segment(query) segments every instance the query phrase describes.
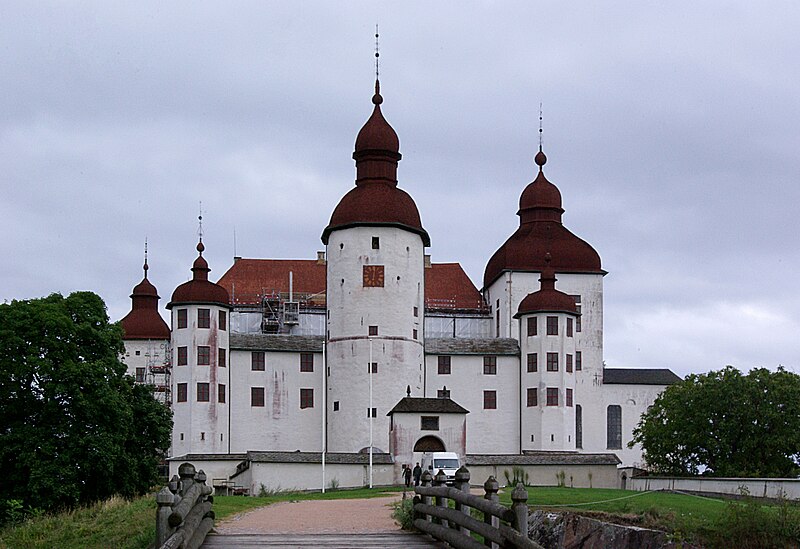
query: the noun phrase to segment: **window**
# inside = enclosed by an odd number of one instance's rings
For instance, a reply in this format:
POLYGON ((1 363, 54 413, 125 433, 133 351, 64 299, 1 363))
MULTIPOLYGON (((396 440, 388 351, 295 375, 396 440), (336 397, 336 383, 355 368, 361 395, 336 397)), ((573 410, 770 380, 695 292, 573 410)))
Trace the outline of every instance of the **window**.
POLYGON ((581 371, 582 369, 582 355, 581 351, 576 351, 575 354, 575 370, 577 371, 581 371))
POLYGON ((421 416, 421 430, 428 430, 439 431, 439 416, 421 416))
POLYGON ((314 357, 313 353, 300 353, 300 372, 314 372, 314 357))
POLYGON ((483 409, 497 409, 496 390, 486 390, 483 392, 484 400, 484 404, 483 409))
POLYGON ((369 326, 368 331, 368 335, 371 336, 377 336, 378 334, 378 326, 369 326))
POLYGON ((416 307, 413 307, 413 315, 414 317, 418 317, 418 307, 414 306, 416 307))
POLYGON ((186 402, 188 395, 188 383, 177 383, 177 402, 186 402))
POLYGON ((567 318, 566 331, 567 338, 568 337, 573 337, 573 319, 571 318, 567 318))
POLYGON ((572 407, 573 405, 573 389, 567 387, 566 392, 565 403, 567 407, 572 407))
POLYGON ((370 418, 376 418, 377 416, 377 410, 374 406, 372 409, 371 407, 371 414, 370 412, 370 408, 367 408, 367 417, 370 418))
POLYGON ((339 411, 339 401, 334 401, 333 404, 333 411, 339 411))
POLYGON ((200 308, 197 311, 197 328, 210 328, 210 309, 200 308))
POLYGON ((135 381, 140 383, 144 382, 145 378, 145 368, 143 367, 137 367, 135 371, 135 381))
POLYGON ((578 315, 575 320, 575 332, 582 332, 581 321, 581 295, 573 295, 571 296, 574 300, 576 305, 576 311, 578 315))
POLYGON ((538 335, 538 317, 534 317, 527 318, 527 336, 534 336, 538 335))
POLYGON ((252 351, 251 354, 251 371, 265 371, 265 352, 261 351, 252 351))
POLYGON ((223 384, 219 384, 218 387, 218 402, 221 403, 226 403, 226 386, 223 384))
POLYGON ((527 388, 527 407, 533 407, 538 406, 538 393, 537 388, 527 388))
POLYGON ((378 372, 378 363, 376 362, 371 362, 373 363, 368 363, 368 373, 377 374, 378 372))
POLYGON ((497 358, 494 356, 483 356, 483 371, 484 375, 497 375, 497 358))
POLYGON ((264 407, 265 403, 265 387, 251 387, 251 407, 264 407))
POLYGON ((181 329, 183 328, 187 328, 188 321, 187 310, 185 309, 177 309, 177 328, 181 329))
POLYGON ((547 316, 547 335, 558 335, 558 317, 554 316, 547 316))
POLYGON ((220 348, 218 351, 218 363, 219 367, 226 367, 227 365, 227 358, 226 349, 220 348))
POLYGON ((575 410, 575 423, 576 421, 575 430, 576 444, 576 448, 582 449, 582 409, 581 405, 576 405, 575 410))
POLYGON ((558 388, 547 388, 547 400, 546 402, 547 406, 558 406, 558 399, 559 399, 558 395, 559 391, 558 388))
POLYGON ((418 331, 417 329, 413 329, 412 332, 412 336, 415 341, 418 337, 418 331))
POLYGON ((372 236, 371 245, 372 249, 379 249, 380 247, 380 242, 379 237, 372 236))
POLYGON ((310 408, 314 408, 314 390, 311 388, 300 388, 300 409, 310 408))
POLYGON ((547 359, 546 370, 549 372, 558 372, 558 353, 553 353, 547 352, 547 359))
POLYGON ((567 353, 566 358, 566 372, 568 373, 572 373, 573 371, 573 355, 567 353))
POLYGON ((496 337, 500 337, 500 302, 499 298, 496 302, 496 316, 495 320, 496 326, 496 337))
POLYGON ((538 371, 538 353, 527 353, 527 372, 531 373, 538 371))
POLYGON ((140 350, 136 350, 135 352, 135 356, 140 356, 141 352, 140 350))
POLYGON ((437 390, 437 398, 450 398, 450 390, 447 390, 446 387, 445 388, 437 390))
POLYGON ((198 382, 196 386, 196 393, 198 402, 209 402, 210 398, 210 392, 209 383, 205 382, 198 382))
POLYGON ((177 347, 177 366, 188 365, 188 347, 177 347))
POLYGON ((225 311, 219 311, 218 316, 218 324, 219 330, 224 331, 226 331, 227 327, 227 312, 225 311))
POLYGON ((622 449, 622 411, 620 405, 610 405, 607 409, 607 449, 622 449))
POLYGON ((197 346, 197 365, 210 365, 210 346, 197 346))
POLYGON ((438 356, 438 375, 449 375, 451 372, 451 356, 438 356))

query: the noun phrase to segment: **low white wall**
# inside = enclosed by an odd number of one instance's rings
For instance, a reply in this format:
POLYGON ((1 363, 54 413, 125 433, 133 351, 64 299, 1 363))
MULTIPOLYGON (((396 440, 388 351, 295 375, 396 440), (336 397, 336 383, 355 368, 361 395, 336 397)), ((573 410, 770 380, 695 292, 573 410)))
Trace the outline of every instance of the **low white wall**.
POLYGON ((686 478, 658 477, 639 477, 627 479, 627 487, 632 490, 642 491, 655 490, 667 490, 739 495, 742 488, 746 488, 752 496, 758 497, 777 498, 784 497, 788 499, 800 500, 800 479, 750 478, 686 478))
MULTIPOLYGON (((322 485, 321 463, 294 463, 254 462, 246 472, 235 479, 245 486, 249 480, 250 495, 258 495, 262 484, 266 490, 320 490, 322 485)), ((325 475, 326 490, 331 487, 331 481, 335 479, 338 483, 338 488, 354 488, 368 485, 368 466, 360 464, 326 464, 325 475)), ((374 464, 373 469, 373 485, 382 486, 391 485, 393 481, 393 464, 374 464)))
POLYGON ((619 488, 619 480, 616 465, 525 465, 521 466, 505 465, 471 465, 467 463, 470 474, 470 485, 482 485, 490 475, 494 476, 501 486, 506 485, 506 478, 504 472, 508 471, 509 475, 513 475, 512 467, 521 467, 528 475, 529 484, 535 486, 558 486, 560 473, 564 472, 564 483, 566 487, 587 488, 619 488))

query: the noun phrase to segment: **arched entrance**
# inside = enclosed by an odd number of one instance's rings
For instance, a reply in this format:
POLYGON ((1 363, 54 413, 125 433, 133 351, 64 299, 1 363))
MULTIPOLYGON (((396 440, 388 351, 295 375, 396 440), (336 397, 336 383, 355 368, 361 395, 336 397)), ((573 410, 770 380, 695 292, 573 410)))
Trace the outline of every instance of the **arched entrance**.
POLYGON ((415 444, 413 451, 416 452, 444 452, 445 448, 444 443, 437 437, 431 435, 427 435, 420 438, 415 444))

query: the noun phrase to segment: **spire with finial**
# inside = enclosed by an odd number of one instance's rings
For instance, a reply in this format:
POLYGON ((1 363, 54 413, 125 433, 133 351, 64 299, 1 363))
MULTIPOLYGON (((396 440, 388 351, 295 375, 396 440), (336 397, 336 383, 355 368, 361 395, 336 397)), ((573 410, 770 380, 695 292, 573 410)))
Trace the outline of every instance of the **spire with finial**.
POLYGON ((542 108, 542 104, 540 101, 539 118, 539 147, 538 152, 535 157, 535 162, 539 167, 539 171, 542 172, 543 171, 543 167, 547 160, 546 156, 543 152, 543 121, 542 108))
POLYGON ((144 278, 147 279, 149 267, 148 264, 148 247, 147 238, 145 238, 144 249, 144 263, 143 268, 144 274, 144 278))

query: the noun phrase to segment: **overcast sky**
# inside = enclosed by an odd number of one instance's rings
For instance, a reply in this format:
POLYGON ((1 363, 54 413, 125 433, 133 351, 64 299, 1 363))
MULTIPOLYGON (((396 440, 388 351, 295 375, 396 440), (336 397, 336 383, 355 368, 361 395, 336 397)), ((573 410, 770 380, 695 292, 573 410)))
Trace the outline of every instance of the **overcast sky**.
POLYGON ((480 289, 486 261, 519 224, 516 214, 520 192, 535 175, 539 102, 543 103, 546 176, 562 190, 565 226, 596 247, 605 270, 605 360, 610 367, 667 367, 681 375, 732 366, 800 369, 798 212, 800 201, 800 5, 796 2, 459 2, 4 2, 0 8, 0 215, 6 234, 0 242, 0 300, 23 299, 84 289, 100 293, 116 321, 130 309, 129 291, 142 277, 143 241, 149 239, 150 277, 166 304, 175 286, 188 279, 195 251, 199 202, 203 203, 206 252, 215 281, 231 266, 236 233, 236 255, 254 258, 314 258, 334 206, 354 183, 353 143, 372 108, 374 25, 380 23, 383 112, 401 138, 400 186, 414 196, 430 238, 433 262, 459 261, 480 289))

